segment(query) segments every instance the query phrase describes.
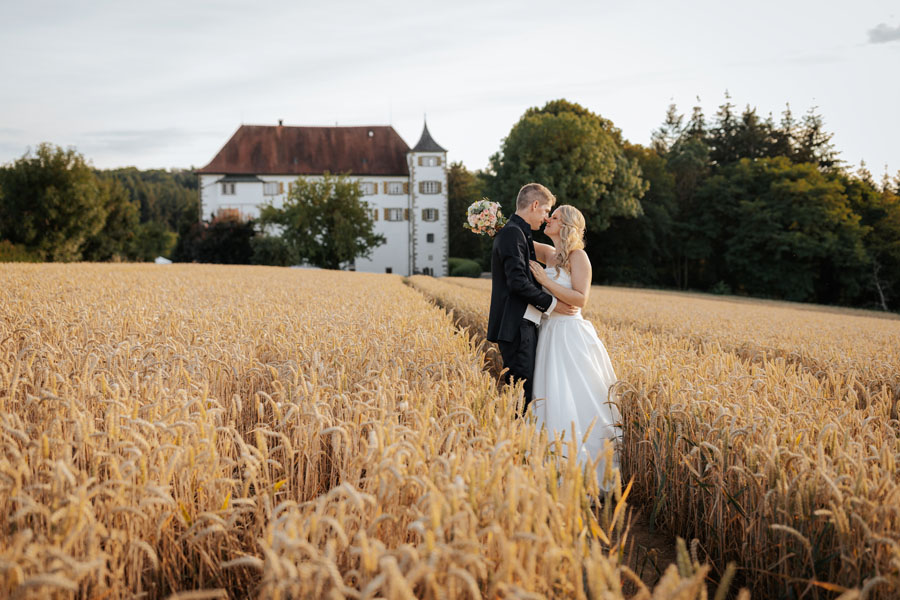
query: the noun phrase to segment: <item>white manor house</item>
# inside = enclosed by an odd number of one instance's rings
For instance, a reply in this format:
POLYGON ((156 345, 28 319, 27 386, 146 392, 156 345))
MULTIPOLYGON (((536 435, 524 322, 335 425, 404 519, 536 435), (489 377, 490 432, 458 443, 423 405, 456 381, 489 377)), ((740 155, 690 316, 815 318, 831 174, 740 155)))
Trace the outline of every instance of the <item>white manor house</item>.
POLYGON ((448 226, 447 151, 432 139, 426 123, 419 142, 411 149, 391 126, 356 126, 310 127, 284 126, 280 120, 277 126, 241 125, 208 165, 197 171, 199 178, 201 218, 228 216, 248 219, 259 217, 261 206, 271 203, 278 208, 282 205, 293 182, 300 176, 312 178, 321 177, 324 173, 349 174, 357 179, 375 220, 375 231, 386 237, 386 242, 372 251, 370 258, 358 258, 354 266, 357 271, 398 273, 405 276, 416 273, 444 276, 448 274, 448 226))

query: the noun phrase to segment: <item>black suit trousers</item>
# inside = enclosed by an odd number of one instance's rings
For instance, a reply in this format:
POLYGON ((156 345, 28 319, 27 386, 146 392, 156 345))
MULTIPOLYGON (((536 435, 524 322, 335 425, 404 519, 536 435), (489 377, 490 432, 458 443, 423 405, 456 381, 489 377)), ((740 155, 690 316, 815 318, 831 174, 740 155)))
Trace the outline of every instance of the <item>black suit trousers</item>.
POLYGON ((503 359, 504 367, 508 369, 505 375, 506 383, 512 383, 522 379, 525 399, 521 414, 524 415, 532 399, 532 382, 534 370, 537 341, 537 325, 529 320, 522 319, 517 333, 511 342, 497 341, 503 359))

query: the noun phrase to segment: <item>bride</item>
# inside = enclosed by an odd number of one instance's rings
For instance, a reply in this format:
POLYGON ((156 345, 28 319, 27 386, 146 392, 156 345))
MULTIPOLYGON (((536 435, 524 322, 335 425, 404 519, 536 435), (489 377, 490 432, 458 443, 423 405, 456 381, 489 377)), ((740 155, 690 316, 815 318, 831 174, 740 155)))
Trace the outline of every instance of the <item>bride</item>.
MULTIPOLYGON (((538 427, 545 426, 552 436, 555 432, 569 440, 574 427, 579 462, 583 464, 603 453, 606 439, 615 444, 621 433, 621 419, 618 409, 609 399, 610 388, 617 380, 607 352, 590 321, 584 320, 580 310, 574 315, 544 314, 537 345, 533 383, 533 410, 538 427), (596 422, 587 439, 583 436, 595 418, 596 422)), ((560 205, 549 218, 543 232, 552 240, 553 246, 534 242, 536 258, 547 267, 531 260, 530 267, 538 282, 558 299, 575 307, 582 308, 587 304, 590 289, 592 269, 582 241, 586 225, 582 213, 572 205, 560 205)), ((600 458, 597 465, 597 477, 601 488, 605 490, 612 486, 610 481, 604 481, 606 469, 605 459, 600 458)), ((613 453, 613 469, 618 467, 618 450, 613 453)))

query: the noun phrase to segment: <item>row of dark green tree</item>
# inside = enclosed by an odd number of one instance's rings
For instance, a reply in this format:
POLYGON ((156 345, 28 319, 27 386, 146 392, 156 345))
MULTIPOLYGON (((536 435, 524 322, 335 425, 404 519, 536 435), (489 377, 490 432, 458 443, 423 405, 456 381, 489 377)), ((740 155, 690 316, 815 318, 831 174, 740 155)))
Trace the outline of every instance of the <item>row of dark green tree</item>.
MULTIPOLYGON (((728 97, 711 120, 696 106, 688 117, 671 107, 648 147, 626 142, 610 121, 576 104, 561 100, 528 110, 511 130, 486 171, 471 172, 457 162, 448 171, 452 224, 463 222, 467 205, 483 196, 500 201, 506 215, 513 211, 517 188, 530 180, 546 184, 562 203, 576 205, 587 220, 586 248, 592 260, 595 282, 729 293, 790 300, 899 310, 900 302, 900 176, 876 182, 864 166, 852 172, 842 164, 819 115, 813 109, 798 121, 787 107, 777 123, 771 116, 762 119, 752 107, 738 112, 728 97)), ((490 238, 479 238, 451 224, 450 255, 478 260, 484 269, 489 268, 490 238)))
POLYGON ((65 149, 48 144, 42 144, 15 161, 0 168, 0 260, 45 261, 108 261, 113 260, 146 261, 161 256, 184 255, 183 242, 198 219, 197 177, 189 170, 157 170, 141 171, 135 168, 94 170, 74 148, 65 149))

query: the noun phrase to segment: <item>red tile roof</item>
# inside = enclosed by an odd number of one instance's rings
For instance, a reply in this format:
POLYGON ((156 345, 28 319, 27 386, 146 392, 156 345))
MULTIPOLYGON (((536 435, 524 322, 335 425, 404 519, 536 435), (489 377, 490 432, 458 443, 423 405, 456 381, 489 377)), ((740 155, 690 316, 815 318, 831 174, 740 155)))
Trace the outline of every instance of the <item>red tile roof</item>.
POLYGON ((208 165, 196 172, 202 174, 267 174, 307 175, 350 172, 357 175, 409 175, 407 160, 408 146, 391 126, 333 127, 307 127, 242 125, 208 165))

